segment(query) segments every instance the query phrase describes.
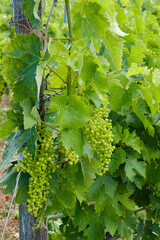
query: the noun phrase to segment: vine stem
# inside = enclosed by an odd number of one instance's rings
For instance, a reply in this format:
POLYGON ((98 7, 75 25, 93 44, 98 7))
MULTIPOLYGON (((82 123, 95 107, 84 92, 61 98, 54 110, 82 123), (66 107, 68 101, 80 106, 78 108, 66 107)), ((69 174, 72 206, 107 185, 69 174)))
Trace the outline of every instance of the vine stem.
POLYGON ((45 40, 44 51, 43 49, 44 53, 47 49, 47 43, 48 29, 49 21, 54 7, 57 1, 58 0, 53 0, 52 7, 51 5, 50 13, 49 13, 47 21, 45 25, 46 30, 45 33, 45 40))
MULTIPOLYGON (((69 0, 65 0, 66 7, 67 13, 68 26, 69 34, 70 41, 72 41, 72 27, 71 18, 71 14, 69 0)), ((67 82, 67 95, 70 95, 71 93, 72 76, 72 70, 70 66, 68 66, 67 82)), ((69 52, 69 56, 71 53, 71 47, 70 45, 69 52)))
POLYGON ((56 128, 52 126, 52 125, 45 122, 41 120, 41 122, 47 126, 48 126, 53 129, 57 131, 57 132, 61 132, 56 128))
POLYGON ((56 75, 62 80, 64 84, 66 84, 65 80, 57 73, 47 64, 45 65, 56 75))

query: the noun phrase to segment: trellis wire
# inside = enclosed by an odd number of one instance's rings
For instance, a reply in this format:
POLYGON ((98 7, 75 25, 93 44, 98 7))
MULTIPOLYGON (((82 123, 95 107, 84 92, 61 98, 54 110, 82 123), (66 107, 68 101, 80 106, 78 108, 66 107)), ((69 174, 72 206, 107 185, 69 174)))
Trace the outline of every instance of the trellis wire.
POLYGON ((12 205, 15 197, 16 190, 18 189, 18 185, 21 173, 21 171, 20 171, 17 176, 16 178, 16 182, 15 189, 14 188, 13 193, 10 205, 9 209, 5 223, 3 231, 1 238, 1 240, 3 240, 5 232, 9 218, 9 217, 11 210, 12 205))

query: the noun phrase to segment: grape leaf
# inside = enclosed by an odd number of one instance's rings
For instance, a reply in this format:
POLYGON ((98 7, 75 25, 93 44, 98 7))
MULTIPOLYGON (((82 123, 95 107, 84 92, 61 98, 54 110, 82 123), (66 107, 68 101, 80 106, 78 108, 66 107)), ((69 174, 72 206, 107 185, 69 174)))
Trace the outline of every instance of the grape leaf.
POLYGON ((4 66, 5 66, 3 70, 3 74, 7 82, 8 82, 12 87, 14 83, 13 94, 14 103, 23 101, 26 98, 31 98, 36 105, 37 95, 37 83, 35 78, 36 74, 36 71, 39 61, 42 60, 40 54, 40 41, 38 37, 33 34, 29 35, 31 36, 26 36, 21 35, 15 38, 12 42, 8 44, 7 49, 7 53, 3 61, 4 66))
POLYGON ((124 107, 129 107, 132 101, 132 98, 137 96, 138 94, 138 89, 139 89, 138 85, 134 82, 132 82, 129 86, 128 90, 119 86, 112 86, 112 88, 110 88, 111 96, 109 99, 110 104, 112 109, 117 112, 120 112, 123 106, 124 107))
POLYGON ((90 110, 88 105, 85 103, 84 98, 83 98, 79 96, 73 96, 75 95, 71 96, 57 96, 53 99, 50 107, 52 108, 50 109, 56 110, 59 112, 58 117, 56 122, 59 124, 62 129, 66 128, 71 129, 77 129, 83 126, 83 123, 89 119, 90 112, 88 111, 90 110))
POLYGON ((102 222, 101 216, 95 216, 91 221, 89 224, 89 227, 85 229, 87 230, 84 231, 84 236, 87 236, 87 239, 90 240, 96 240, 98 239, 103 240, 105 236, 104 231, 103 220, 102 222))
POLYGON ((141 89, 143 97, 147 103, 150 108, 152 116, 154 116, 158 111, 159 113, 159 110, 160 96, 159 89, 153 85, 149 86, 151 87, 146 86, 148 87, 144 87, 141 89))
MULTIPOLYGON (((24 131, 25 130, 20 129, 18 130, 12 139, 11 143, 5 147, 4 154, 3 153, 2 161, 0 165, 0 169, 1 169, 7 165, 11 160, 14 154, 16 154, 16 153, 20 147, 24 145, 25 143, 30 141, 30 139, 35 141, 36 138, 37 140, 37 135, 35 131, 35 129, 31 128, 33 129, 28 129, 24 131)), ((31 148, 34 148, 35 144, 36 143, 32 144, 31 148)))
POLYGON ((131 67, 128 68, 127 78, 128 77, 135 75, 144 74, 142 75, 147 75, 151 72, 150 71, 147 66, 143 67, 138 67, 136 63, 131 63, 131 67))
POLYGON ((136 177, 136 171, 142 176, 145 178, 146 178, 146 163, 143 161, 139 161, 135 158, 133 157, 135 156, 129 156, 127 161, 126 159, 126 161, 125 169, 126 175, 130 180, 131 181, 133 182, 134 180, 135 175, 136 177))
POLYGON ((102 179, 101 177, 97 177, 96 181, 89 186, 86 197, 87 197, 87 201, 90 202, 96 199, 100 194, 100 193, 104 191, 104 188, 102 183, 102 179))
POLYGON ((23 109, 24 121, 24 129, 32 128, 33 126, 37 124, 37 120, 40 126, 41 124, 41 120, 38 112, 36 107, 34 105, 34 108, 30 98, 26 98, 28 99, 23 100, 20 104, 23 109))
POLYGON ((114 208, 113 208, 108 204, 106 204, 103 214, 104 222, 106 228, 109 233, 113 236, 115 233, 116 232, 119 220, 118 215, 117 217, 116 212, 114 208))
POLYGON ((105 191, 108 196, 112 198, 114 198, 114 194, 116 190, 118 183, 111 177, 113 176, 108 175, 104 175, 102 179, 102 181, 105 187, 105 191), (111 185, 112 187, 112 188, 110 187, 111 185))
POLYGON ((99 2, 88 2, 84 0, 83 0, 79 3, 77 3, 74 5, 73 16, 73 32, 74 36, 78 39, 85 38, 89 38, 97 40, 99 39, 99 37, 103 36, 105 33, 106 28, 109 26, 108 21, 108 20, 105 15, 105 13, 100 4, 97 3, 99 2))
POLYGON ((116 148, 114 153, 112 155, 111 162, 109 164, 109 171, 112 175, 119 167, 121 163, 122 164, 125 160, 125 158, 126 154, 124 150, 120 148, 116 148))
POLYGON ((96 173, 98 173, 99 165, 98 161, 95 159, 93 158, 90 162, 88 158, 84 158, 84 156, 81 160, 81 166, 84 179, 84 181, 85 185, 89 186, 94 180, 96 176, 96 173))
POLYGON ((121 218, 119 223, 118 226, 119 234, 120 232, 121 237, 125 237, 127 238, 131 237, 136 228, 138 221, 134 214, 130 211, 127 211, 125 218, 121 218))
POLYGON ((126 144, 126 145, 131 147, 138 152, 141 153, 141 152, 143 148, 143 143, 138 136, 137 136, 135 131, 134 130, 131 134, 128 129, 124 129, 118 124, 113 128, 114 138, 114 142, 117 143, 121 141, 122 142, 126 144))
POLYGON ((32 25, 33 26, 39 28, 40 28, 41 24, 40 20, 38 16, 38 15, 40 0, 23 0, 22 9, 22 10, 25 14, 25 15, 32 25))
POLYGON ((145 116, 142 111, 140 106, 137 105, 137 101, 136 101, 132 104, 132 108, 135 113, 137 116, 142 122, 146 130, 147 127, 149 133, 153 138, 154 134, 154 128, 149 121, 145 116))
POLYGON ((62 135, 62 142, 64 147, 68 150, 71 148, 81 157, 83 150, 83 136, 82 129, 63 129, 61 133, 62 135))
POLYGON ((29 197, 28 190, 29 192, 29 174, 23 173, 22 171, 19 181, 18 190, 16 195, 15 202, 19 204, 23 204, 21 203, 25 204, 27 201, 27 200, 29 197))
POLYGON ((47 215, 53 213, 54 211, 65 212, 65 210, 68 215, 69 213, 69 211, 74 209, 74 208, 76 201, 76 195, 74 189, 75 191, 73 184, 69 178, 63 178, 58 182, 52 182, 56 179, 54 178, 52 179, 51 180, 51 185, 50 190, 51 188, 51 192, 48 197, 45 209, 45 212, 47 215))
POLYGON ((98 65, 94 59, 92 55, 88 55, 86 54, 84 55, 83 56, 83 65, 80 72, 80 79, 86 83, 87 84, 94 75, 94 73, 95 73, 98 66, 98 65))
POLYGON ((109 31, 107 31, 105 39, 105 44, 108 51, 116 68, 119 70, 121 69, 122 63, 123 48, 124 40, 118 37, 109 31))
POLYGON ((80 165, 81 164, 77 164, 73 166, 67 165, 66 165, 64 173, 66 177, 68 177, 73 184, 74 188, 75 188, 74 191, 77 197, 81 204, 82 200, 83 201, 85 193, 86 193, 87 189, 86 185, 84 184, 84 180, 80 165))
POLYGON ((18 172, 17 174, 17 169, 15 167, 11 166, 10 167, 6 169, 2 178, 0 181, 0 187, 2 187, 6 185, 7 185, 6 189, 5 190, 5 194, 9 194, 8 193, 12 194, 12 193, 15 188, 16 183, 16 179, 18 172))
POLYGON ((136 63, 138 67, 141 67, 142 62, 143 64, 143 59, 145 55, 143 54, 145 54, 147 49, 145 43, 141 40, 137 39, 135 43, 134 47, 131 48, 131 55, 129 56, 127 60, 130 66, 132 65, 130 64, 136 63))
POLYGON ((82 203, 82 205, 77 204, 75 210, 75 216, 73 220, 75 226, 78 226, 79 231, 85 230, 84 231, 84 236, 86 236, 88 240, 95 240, 100 239, 100 240, 104 238, 104 231, 103 220, 100 215, 96 215, 95 213, 92 205, 89 206, 84 203, 82 203))
POLYGON ((4 138, 10 135, 14 129, 20 125, 18 121, 7 120, 7 121, 1 124, 0 127, 0 139, 4 138))

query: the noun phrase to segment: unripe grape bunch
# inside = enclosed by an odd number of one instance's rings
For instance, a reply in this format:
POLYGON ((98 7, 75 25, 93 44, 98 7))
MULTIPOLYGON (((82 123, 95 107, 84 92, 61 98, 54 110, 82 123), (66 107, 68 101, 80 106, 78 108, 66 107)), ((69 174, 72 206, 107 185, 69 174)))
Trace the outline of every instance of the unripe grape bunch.
POLYGON ((105 107, 97 109, 93 110, 93 115, 91 119, 87 122, 84 125, 84 133, 88 142, 92 147, 96 153, 100 162, 100 167, 101 171, 100 175, 103 175, 108 169, 109 162, 111 161, 111 156, 114 149, 114 146, 112 146, 113 139, 112 128, 111 120, 108 119, 108 114, 109 110, 105 107))
POLYGON ((31 212, 32 215, 37 218, 37 224, 36 228, 41 227, 44 219, 44 210, 45 204, 47 200, 47 196, 49 192, 49 180, 51 177, 51 173, 56 171, 57 166, 58 167, 54 161, 54 151, 53 140, 51 139, 52 133, 44 128, 39 131, 39 141, 38 141, 35 155, 33 158, 33 155, 28 152, 27 153, 27 149, 24 150, 24 157, 21 161, 17 166, 17 171, 27 172, 30 176, 29 181, 29 198, 27 199, 28 207, 28 212, 31 212))
POLYGON ((72 148, 68 149, 69 150, 65 149, 65 148, 62 144, 62 143, 60 140, 57 150, 61 156, 61 157, 63 161, 64 164, 64 162, 70 164, 68 165, 73 165, 78 163, 80 159, 79 158, 79 157, 76 153, 72 148))
POLYGON ((154 195, 159 198, 160 198, 160 183, 156 183, 153 188, 153 195, 154 195))

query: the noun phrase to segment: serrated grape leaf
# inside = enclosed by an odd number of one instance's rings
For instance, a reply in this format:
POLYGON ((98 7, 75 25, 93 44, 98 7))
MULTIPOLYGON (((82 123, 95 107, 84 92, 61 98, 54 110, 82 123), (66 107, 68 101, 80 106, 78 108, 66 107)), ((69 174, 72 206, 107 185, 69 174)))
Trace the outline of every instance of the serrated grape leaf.
POLYGON ((138 104, 137 106, 137 101, 136 101, 132 104, 132 108, 135 113, 140 120, 141 120, 143 124, 145 129, 148 129, 149 134, 153 137, 154 135, 154 130, 155 132, 154 128, 146 117, 143 113, 141 108, 138 104))
MULTIPOLYGON (((126 192, 122 193, 123 192, 117 192, 115 195, 116 202, 117 201, 119 202, 128 209, 131 210, 135 209, 135 205, 132 199, 130 199, 130 195, 132 194, 126 192)), ((119 191, 119 189, 116 190, 119 191)))
POLYGON ((88 202, 90 202, 94 200, 94 202, 103 191, 104 193, 104 187, 102 182, 102 178, 100 177, 98 177, 95 182, 90 185, 87 192, 86 198, 88 202))
POLYGON ((115 209, 108 204, 106 204, 103 214, 104 222, 106 229, 112 236, 114 235, 117 229, 118 223, 119 222, 119 218, 116 213, 115 209))
POLYGON ((118 124, 113 128, 114 138, 114 142, 116 143, 120 142, 120 141, 124 143, 128 146, 129 146, 138 152, 141 153, 141 152, 143 148, 143 143, 138 136, 137 136, 135 131, 134 130, 131 134, 128 129, 124 129, 118 124))
POLYGON ((81 157, 83 150, 83 134, 82 129, 63 129, 61 133, 62 135, 62 142, 64 147, 68 150, 71 148, 81 157))
POLYGON ((138 93, 138 89, 139 89, 138 85, 134 82, 132 82, 129 86, 128 90, 119 86, 112 86, 112 88, 110 88, 111 95, 109 99, 109 100, 111 107, 114 111, 119 112, 121 111, 122 107, 129 107, 132 101, 133 96, 134 97, 137 97, 138 93))
POLYGON ((127 211, 125 218, 121 218, 118 225, 118 232, 120 233, 121 237, 125 237, 129 239, 132 235, 136 228, 138 221, 137 217, 130 211, 127 211))
POLYGON ((133 182, 136 175, 136 171, 142 176, 145 178, 146 178, 146 163, 143 161, 139 161, 135 158, 133 157, 135 156, 129 156, 127 160, 126 161, 125 169, 126 175, 130 180, 131 181, 133 182))
POLYGON ((122 163, 124 163, 126 154, 124 150, 120 148, 116 148, 115 151, 115 153, 114 151, 111 158, 111 162, 109 164, 109 172, 112 174, 117 170, 122 163))
POLYGON ((159 224, 150 220, 144 222, 141 220, 138 226, 138 230, 137 234, 134 239, 135 240, 158 240, 159 238, 160 233, 160 229, 159 224))
POLYGON ((6 185, 7 185, 6 189, 5 190, 5 194, 9 194, 8 193, 12 194, 12 193, 15 188, 16 183, 16 179, 18 172, 17 174, 17 169, 15 167, 11 166, 10 167, 6 169, 2 178, 0 181, 0 187, 2 187, 6 185))
POLYGON ((67 66, 62 66, 60 67, 55 70, 56 74, 53 73, 49 78, 48 80, 50 83, 47 88, 50 90, 52 90, 56 88, 62 88, 66 85, 65 84, 63 81, 63 80, 66 81, 67 77, 67 74, 68 70, 67 66), (56 75, 57 73, 59 76, 59 77, 56 75))
POLYGON ((93 149, 89 143, 87 141, 85 137, 84 137, 83 152, 83 156, 87 156, 90 161, 93 157, 94 159, 94 155, 95 153, 93 149))
POLYGON ((41 44, 39 38, 33 34, 29 35, 31 36, 25 35, 20 35, 14 39, 11 43, 8 44, 7 48, 6 55, 3 59, 4 68, 2 73, 9 85, 13 86, 14 83, 13 93, 13 97, 14 103, 23 101, 26 98, 32 97, 31 98, 36 105, 37 93, 37 83, 35 79, 37 66, 41 58, 40 54, 40 50, 41 44))
POLYGON ((138 39, 137 39, 135 43, 134 47, 131 48, 131 54, 128 58, 127 60, 130 66, 132 65, 130 64, 136 63, 138 67, 141 67, 142 62, 143 64, 143 59, 145 55, 147 49, 145 44, 142 40, 138 39))
MULTIPOLYGON (((46 208, 46 212, 48 215, 48 213, 50 214, 55 211, 64 212, 66 211, 67 214, 69 214, 69 211, 74 209, 75 204, 76 202, 76 198, 75 189, 73 184, 71 181, 71 179, 64 177, 66 178, 61 178, 59 182, 54 183, 54 178, 51 180, 53 184, 51 185, 54 185, 50 187, 51 189, 51 193, 48 197, 46 208)), ((56 182, 58 180, 57 178, 56 182)))
POLYGON ((129 133, 128 129, 125 129, 124 132, 124 136, 123 143, 124 141, 126 145, 131 147, 138 152, 141 153, 141 151, 143 148, 143 143, 138 136, 137 136, 135 131, 134 131, 131 133, 129 133))
POLYGON ((15 128, 20 126, 20 123, 15 121, 7 120, 7 121, 1 124, 0 127, 0 139, 2 139, 8 136, 13 132, 15 128))
POLYGON ((106 194, 109 196, 109 197, 114 198, 114 196, 118 183, 112 178, 113 177, 109 175, 105 175, 102 177, 102 181, 104 185, 106 194))
POLYGON ((112 33, 113 32, 107 31, 105 38, 105 44, 107 49, 114 64, 117 69, 120 70, 122 65, 123 46, 123 45, 125 41, 121 38, 112 33))
POLYGON ((24 173, 22 172, 19 180, 18 189, 15 200, 16 203, 20 205, 20 204, 24 203, 22 204, 26 204, 27 200, 29 197, 28 193, 29 189, 29 174, 24 173))
POLYGON ((34 106, 31 111, 31 116, 33 116, 33 117, 40 126, 41 126, 41 120, 40 115, 36 107, 37 106, 34 106))
POLYGON ((151 72, 150 71, 147 66, 143 67, 138 67, 136 63, 131 63, 131 67, 128 68, 127 78, 128 77, 135 75, 144 74, 142 75, 147 75, 151 72))
POLYGON ((99 162, 95 159, 93 158, 90 162, 88 158, 86 158, 82 157, 81 162, 80 160, 82 172, 83 173, 84 181, 85 185, 87 186, 91 185, 96 177, 96 175, 99 171, 99 162))
POLYGON ((153 73, 152 76, 152 81, 155 87, 159 87, 160 83, 160 70, 157 68, 155 68, 153 73))
POLYGON ((77 226, 78 226, 79 231, 83 231, 87 226, 95 214, 95 212, 93 207, 94 206, 90 205, 91 206, 87 205, 84 201, 81 205, 77 202, 75 209, 75 215, 73 221, 74 225, 77 226))
POLYGON ((157 89, 157 87, 153 85, 152 84, 149 88, 149 86, 141 88, 142 93, 143 97, 148 105, 151 111, 151 115, 154 116, 158 111, 159 113, 159 110, 160 96, 159 89, 157 89))
MULTIPOLYGON (((32 77, 27 78, 19 81, 14 84, 13 93, 13 99, 15 103, 18 103, 26 99, 27 98, 31 98, 36 105, 37 95, 37 84, 35 79, 33 78, 31 78, 35 75, 33 73, 32 77)), ((37 71, 36 70, 35 66, 33 69, 33 72, 37 71)), ((37 64, 38 63, 34 64, 37 65, 37 64)))
POLYGON ((105 16, 105 12, 104 10, 98 2, 88 2, 84 0, 83 0, 79 3, 75 3, 73 13, 73 20, 72 18, 73 26, 73 33, 74 35, 77 39, 86 38, 97 40, 99 40, 100 37, 104 36, 106 28, 110 26, 109 25, 107 17, 105 16))
POLYGON ((30 70, 31 65, 40 60, 40 54, 41 44, 39 38, 33 34, 29 35, 31 36, 25 35, 19 35, 14 38, 6 47, 5 56, 3 59, 4 68, 2 73, 5 77, 6 80, 12 85, 15 81, 20 79, 24 74, 23 74, 26 69, 26 75, 28 70, 28 75, 31 73, 30 70))
POLYGON ((50 104, 51 109, 56 110, 59 112, 58 117, 56 123, 59 124, 62 129, 66 128, 71 129, 77 129, 82 127, 84 122, 88 120, 89 120, 90 113, 89 109, 90 110, 89 106, 85 103, 85 101, 83 97, 77 96, 71 95, 73 96, 56 96, 52 101, 51 106, 50 104))
POLYGON ((109 90, 111 86, 111 89, 113 85, 116 86, 122 87, 121 86, 121 84, 119 80, 115 74, 113 73, 115 72, 111 72, 109 73, 104 75, 103 73, 97 71, 94 76, 94 84, 98 90, 99 91, 103 93, 109 90))
POLYGON ((2 159, 2 161, 0 165, 0 169, 4 168, 12 159, 13 155, 17 153, 18 149, 22 146, 27 142, 29 142, 29 145, 32 143, 30 147, 32 149, 36 148, 35 147, 35 140, 37 139, 37 135, 34 128, 25 130, 20 129, 18 130, 12 139, 11 143, 5 147, 4 153, 2 159), (32 141, 34 141, 34 145, 32 142, 32 141))
POLYGON ((78 230, 80 231, 84 230, 84 236, 85 236, 90 240, 94 240, 92 239, 98 240, 96 239, 102 240, 104 237, 104 230, 103 221, 100 215, 96 215, 95 210, 94 212, 94 208, 91 204, 90 206, 84 203, 81 204, 81 206, 77 203, 75 210, 75 216, 73 220, 74 225, 77 226, 78 226, 78 230))
POLYGON ((39 18, 38 15, 40 0, 23 0, 22 9, 22 11, 29 20, 32 25, 33 26, 37 28, 40 28, 41 27, 41 23, 39 18))
POLYGON ((137 34, 143 34, 144 30, 144 25, 145 27, 144 22, 142 14, 141 16, 142 6, 143 0, 132 0, 134 1, 130 1, 130 2, 132 6, 133 16, 135 20, 136 30, 137 34))
POLYGON ((87 191, 87 188, 85 184, 84 185, 84 180, 80 165, 81 164, 77 164, 73 166, 70 166, 69 164, 67 165, 66 166, 64 170, 64 174, 70 179, 73 184, 74 188, 75 188, 74 191, 77 197, 80 202, 80 203, 84 200, 84 196, 87 191))
POLYGON ((109 30, 113 33, 119 36, 123 37, 129 35, 127 34, 121 30, 118 23, 116 19, 116 14, 114 14, 112 18, 108 18, 110 19, 110 26, 109 30))
POLYGON ((98 66, 97 62, 96 61, 93 57, 94 56, 87 54, 89 55, 85 54, 83 56, 83 65, 80 71, 80 79, 86 83, 87 84, 91 79, 94 75, 98 66))
MULTIPOLYGON (((60 228, 60 231, 63 235, 65 238, 65 239, 72 240, 79 239, 83 240, 87 240, 88 239, 83 236, 83 232, 78 231, 78 227, 75 227, 73 224, 72 220, 68 217, 62 219, 62 225, 61 223, 59 230, 60 228)), ((55 239, 58 240, 57 237, 57 233, 55 239)), ((60 239, 64 239, 63 237, 60 239)), ((61 234, 60 236, 62 236, 61 234)))
MULTIPOLYGON (((33 109, 33 106, 30 98, 28 98, 24 100, 20 103, 20 105, 23 109, 24 121, 24 129, 32 128, 33 126, 37 124, 37 121, 33 118, 32 113, 32 109, 34 114, 35 113, 35 109, 33 109)), ((40 121, 41 123, 41 120, 40 121)))
POLYGON ((89 224, 89 227, 85 229, 87 230, 84 231, 84 236, 86 236, 88 240, 95 240, 100 239, 98 240, 103 240, 105 236, 104 231, 104 227, 103 222, 101 218, 101 216, 95 216, 91 221, 89 224))
POLYGON ((40 93, 40 89, 43 78, 44 73, 44 69, 46 65, 46 63, 42 61, 40 62, 39 63, 36 70, 36 77, 35 77, 37 84, 37 99, 39 100, 40 93))
MULTIPOLYGON (((48 61, 48 64, 52 64, 52 61, 56 59, 61 58, 61 60, 64 56, 68 56, 68 51, 64 44, 65 43, 63 43, 60 41, 53 41, 52 43, 48 45, 48 46, 50 57, 48 61)), ((52 68, 52 65, 51 66, 52 68)))

